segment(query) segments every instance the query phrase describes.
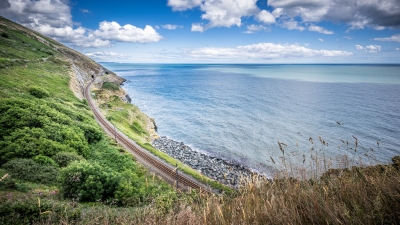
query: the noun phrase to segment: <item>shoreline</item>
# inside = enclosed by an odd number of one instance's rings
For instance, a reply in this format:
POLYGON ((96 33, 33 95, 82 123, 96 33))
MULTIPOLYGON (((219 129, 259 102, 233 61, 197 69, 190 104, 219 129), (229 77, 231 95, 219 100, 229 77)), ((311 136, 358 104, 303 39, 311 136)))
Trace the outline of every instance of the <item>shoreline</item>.
MULTIPOLYGON (((203 175, 224 185, 237 189, 243 179, 250 178, 255 175, 266 177, 264 175, 242 164, 206 154, 195 150, 181 142, 171 139, 165 136, 160 136, 157 132, 157 126, 154 119, 145 114, 149 119, 149 126, 155 128, 151 132, 151 145, 156 149, 168 155, 173 158, 178 160, 184 164, 197 171, 203 175)), ((134 105, 131 101, 131 97, 129 95, 123 88, 124 83, 130 82, 126 80, 120 84, 120 88, 125 91, 125 102, 134 105)))
POLYGON ((176 141, 165 136, 161 136, 160 138, 153 140, 152 145, 158 150, 165 153, 174 158, 194 169, 198 171, 202 174, 225 185, 235 188, 238 188, 242 178, 249 178, 255 175, 260 175, 249 168, 243 165, 233 162, 216 157, 205 154, 194 150, 188 146, 181 142, 176 141))

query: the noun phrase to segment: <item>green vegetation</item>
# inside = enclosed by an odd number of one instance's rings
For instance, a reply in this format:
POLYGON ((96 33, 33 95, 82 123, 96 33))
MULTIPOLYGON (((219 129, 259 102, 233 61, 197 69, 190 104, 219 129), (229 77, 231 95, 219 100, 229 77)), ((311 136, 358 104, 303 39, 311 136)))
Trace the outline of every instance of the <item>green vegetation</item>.
POLYGON ((114 91, 118 91, 119 89, 119 85, 111 82, 105 82, 102 84, 102 88, 107 90, 114 91))
POLYGON ((37 183, 50 185, 55 184, 56 178, 58 174, 58 167, 51 165, 45 165, 38 163, 31 159, 13 159, 1 166, 10 173, 9 175, 13 178, 37 183))
MULTIPOLYGON (((81 209, 87 206, 83 202, 101 202, 96 204, 105 205, 142 207, 161 197, 166 198, 175 194, 172 188, 156 177, 149 174, 147 170, 137 164, 132 156, 103 134, 101 129, 95 120, 86 100, 79 100, 69 88, 70 84, 71 67, 70 60, 77 60, 77 64, 87 60, 84 69, 92 71, 100 71, 93 62, 72 51, 45 37, 40 36, 5 19, 0 16, 0 31, 7 35, 0 36, 0 157, 0 224, 20 224, 42 222, 51 219, 52 223, 58 221, 71 222, 78 218, 81 209), (66 58, 64 54, 74 58, 66 58), (75 202, 73 208, 70 201, 75 202), (38 198, 42 200, 38 204, 38 198)), ((113 88, 115 84, 108 86, 113 88)))
POLYGON ((53 161, 59 165, 59 167, 65 167, 69 165, 71 163, 75 161, 83 161, 84 159, 84 158, 76 153, 72 152, 60 152, 53 156, 53 161))
POLYGON ((38 87, 32 87, 30 88, 29 89, 29 93, 34 96, 38 98, 50 97, 48 96, 50 96, 48 91, 42 88, 38 87))

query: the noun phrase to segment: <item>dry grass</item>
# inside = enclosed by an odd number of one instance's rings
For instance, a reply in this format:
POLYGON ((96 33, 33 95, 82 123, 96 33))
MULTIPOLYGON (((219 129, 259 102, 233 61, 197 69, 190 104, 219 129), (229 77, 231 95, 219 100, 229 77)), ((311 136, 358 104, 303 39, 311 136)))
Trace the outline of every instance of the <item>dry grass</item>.
POLYGON ((254 177, 243 181, 243 185, 239 192, 233 195, 205 195, 199 194, 195 197, 188 198, 182 197, 175 201, 171 209, 166 211, 157 203, 138 209, 126 208, 97 207, 83 210, 79 224, 213 224, 397 224, 400 219, 400 157, 393 158, 393 164, 328 170, 320 178, 304 180, 291 178, 284 171, 273 180, 267 180, 261 177, 254 177))

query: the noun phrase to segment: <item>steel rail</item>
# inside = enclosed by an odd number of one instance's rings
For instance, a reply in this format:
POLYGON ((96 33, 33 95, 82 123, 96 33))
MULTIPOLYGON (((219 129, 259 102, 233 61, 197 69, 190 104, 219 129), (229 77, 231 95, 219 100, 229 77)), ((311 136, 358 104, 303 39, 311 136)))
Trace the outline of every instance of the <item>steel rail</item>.
POLYGON ((163 161, 140 147, 124 134, 120 132, 107 120, 103 116, 99 111, 93 102, 90 93, 90 87, 94 81, 93 81, 85 87, 84 91, 84 95, 89 105, 93 112, 96 119, 102 128, 119 143, 124 147, 137 158, 138 161, 140 161, 147 166, 153 171, 160 175, 167 181, 174 184, 179 183, 178 188, 187 189, 185 190, 196 189, 202 192, 211 192, 211 190, 206 188, 205 186, 182 172, 177 173, 177 168, 163 161))

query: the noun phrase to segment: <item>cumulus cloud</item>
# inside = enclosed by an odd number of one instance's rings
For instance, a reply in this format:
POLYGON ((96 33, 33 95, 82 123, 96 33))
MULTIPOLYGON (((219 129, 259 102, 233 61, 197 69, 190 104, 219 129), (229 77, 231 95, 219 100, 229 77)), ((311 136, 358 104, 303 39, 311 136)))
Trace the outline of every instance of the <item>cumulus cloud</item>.
POLYGON ((178 28, 183 28, 183 26, 169 24, 165 24, 165 25, 160 26, 165 29, 172 30, 174 30, 178 28))
POLYGON ((51 37, 61 42, 70 44, 74 46, 87 48, 92 47, 96 48, 103 47, 111 47, 112 43, 108 40, 103 40, 97 37, 92 34, 87 33, 86 29, 79 27, 75 29, 69 26, 57 28, 46 25, 38 26, 35 30, 43 34, 51 37))
POLYGON ((130 56, 113 52, 101 51, 97 52, 93 52, 85 53, 85 55, 95 60, 109 60, 109 61, 121 59, 126 59, 130 58, 130 56))
POLYGON ((398 0, 335 0, 268 0, 268 5, 272 7, 282 9, 281 14, 291 18, 297 17, 298 16, 302 18, 303 22, 319 22, 323 20, 342 23, 347 23, 350 27, 350 29, 362 29, 366 26, 369 26, 373 28, 383 29, 385 27, 400 27, 400 5, 398 0))
POLYGON ((369 53, 376 53, 381 51, 381 46, 377 45, 370 45, 365 47, 365 51, 369 53))
MULTIPOLYGON (((10 19, 22 24, 43 34, 56 39, 61 42, 74 46, 87 48, 90 47, 111 47, 113 41, 132 42, 146 43, 153 42, 157 42, 163 38, 149 25, 142 29, 129 24, 122 26, 115 22, 109 22, 105 21, 101 23, 98 30, 92 31, 83 27, 75 27, 71 14, 71 10, 68 4, 68 0, 37 0, 33 1, 29 0, 0 0, 0 14, 10 19)), ((88 13, 88 10, 82 9, 81 12, 88 13)))
POLYGON ((355 45, 356 49, 360 51, 364 50, 367 53, 377 53, 381 51, 381 46, 377 45, 371 45, 363 47, 364 46, 359 45, 355 45))
POLYGON ((161 40, 162 38, 156 31, 152 26, 146 25, 144 29, 139 28, 129 24, 122 26, 114 21, 110 22, 104 21, 100 23, 98 30, 94 31, 94 35, 108 40, 112 40, 124 42, 137 42, 142 43, 157 42, 161 40))
POLYGON ((182 11, 196 7, 199 7, 202 12, 201 18, 209 22, 201 27, 203 27, 203 31, 215 27, 227 27, 236 26, 240 27, 242 24, 242 17, 249 16, 256 16, 259 21, 266 23, 274 23, 275 17, 265 10, 261 11, 256 4, 257 0, 168 0, 168 6, 171 6, 173 10, 178 11, 182 11))
POLYGON ((344 51, 332 50, 316 50, 304 47, 297 44, 288 45, 284 45, 271 43, 260 43, 251 45, 239 46, 235 48, 218 48, 208 47, 197 49, 191 50, 189 54, 193 57, 200 58, 227 58, 238 59, 242 58, 259 59, 276 59, 283 58, 306 57, 327 57, 350 56, 354 53, 344 51))
POLYGON ((310 25, 312 26, 309 26, 308 30, 311 31, 318 32, 324 34, 332 34, 335 32, 328 30, 325 29, 325 28, 318 26, 314 25, 310 25))
POLYGON ((204 32, 205 29, 204 28, 201 24, 192 24, 191 31, 194 32, 204 32))
POLYGON ((397 34, 390 37, 384 38, 375 38, 372 40, 383 41, 391 41, 400 42, 400 34, 397 34))
POLYGON ((34 27, 38 24, 46 24, 57 28, 66 26, 70 26, 73 24, 69 6, 66 3, 66 1, 58 0, 41 0, 37 1, 23 0, 1 0, 0 14, 3 16, 12 20, 17 21, 25 26, 34 27))
POLYGON ((243 33, 249 33, 247 34, 255 33, 255 32, 263 30, 266 31, 268 30, 268 28, 262 25, 257 25, 254 24, 247 26, 247 31, 243 33))
POLYGON ((276 22, 275 17, 274 15, 273 15, 269 12, 265 10, 261 10, 263 11, 259 11, 261 12, 256 16, 258 20, 264 23, 274 23, 276 22))
POLYGON ((197 6, 201 5, 201 4, 203 0, 168 0, 168 1, 167 5, 171 7, 175 11, 182 11, 193 8, 197 6))
POLYGON ((299 25, 299 23, 297 21, 293 20, 289 21, 286 21, 281 24, 281 27, 286 28, 290 30, 297 30, 302 31, 306 29, 303 26, 299 25))
POLYGON ((230 27, 234 25, 241 27, 241 17, 245 16, 249 16, 253 15, 259 11, 258 7, 256 5, 257 0, 207 0, 200 6, 201 10, 205 12, 202 16, 202 19, 209 20, 208 27, 230 27))

